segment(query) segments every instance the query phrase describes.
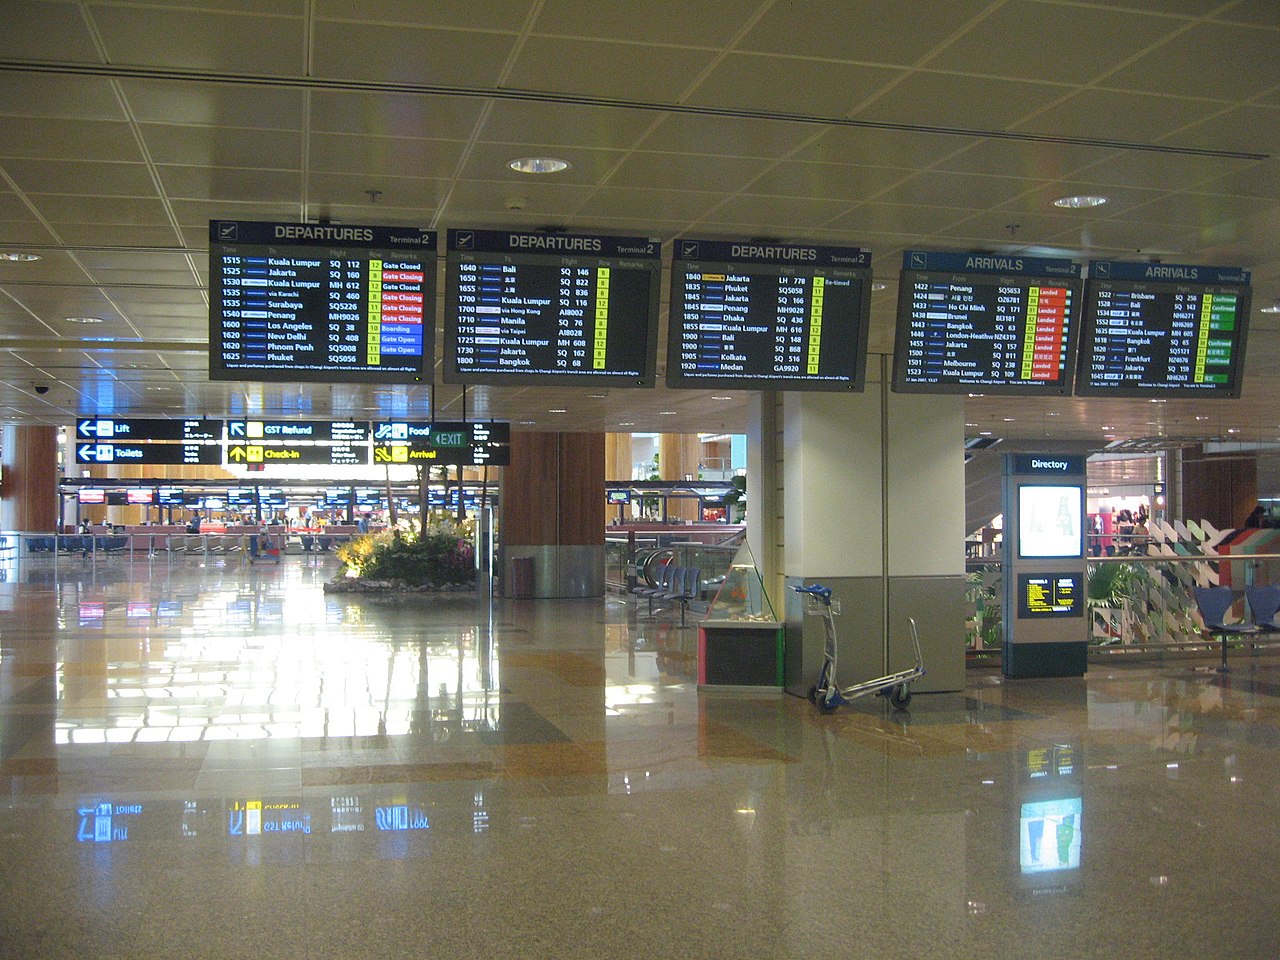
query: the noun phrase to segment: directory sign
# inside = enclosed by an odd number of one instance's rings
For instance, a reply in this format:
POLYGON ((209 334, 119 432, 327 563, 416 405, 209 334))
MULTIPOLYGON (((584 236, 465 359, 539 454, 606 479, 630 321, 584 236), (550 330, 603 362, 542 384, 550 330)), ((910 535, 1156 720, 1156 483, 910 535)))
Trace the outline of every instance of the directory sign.
POLYGON ((1084 612, 1081 578, 1076 571, 1038 574, 1018 574, 1019 618, 1066 617, 1082 617, 1084 612))
POLYGON ((199 465, 216 465, 222 463, 222 447, 216 444, 188 443, 134 443, 98 442, 98 443, 76 443, 76 462, 80 464, 199 465))
POLYGON ((436 233, 415 228, 231 221, 210 221, 210 380, 414 383, 430 371, 434 341, 435 267, 436 233))
POLYGON ((373 423, 373 450, 375 463, 430 463, 450 465, 483 465, 504 466, 510 463, 510 424, 505 422, 460 422, 386 421, 373 423))
POLYGON ((222 434, 221 421, 204 419, 101 418, 90 418, 76 420, 76 437, 82 440, 168 441, 215 442, 221 439, 222 434))
POLYGON ((865 383, 865 363, 870 311, 871 253, 864 249, 742 241, 718 241, 687 238, 676 241, 672 267, 666 378, 668 387, 776 390, 862 390, 865 383))
POLYGON ((1071 361, 1081 297, 1080 264, 1074 261, 1021 256, 906 251, 900 280, 894 360, 893 389, 898 392, 1011 394, 1033 396, 1070 395, 1073 367, 1071 361))
POLYGON ((447 235, 445 352, 444 379, 451 383, 550 385, 575 383, 602 386, 654 386, 661 268, 661 242, 643 238, 450 229, 447 235))
POLYGON ((247 441, 286 442, 303 440, 330 443, 366 443, 369 438, 369 421, 229 420, 227 424, 227 438, 233 441, 247 441))
POLYGON ((1084 325, 1076 392, 1080 395, 1126 397, 1238 397, 1241 393, 1250 298, 1250 273, 1245 269, 1091 260, 1085 291, 1084 325))

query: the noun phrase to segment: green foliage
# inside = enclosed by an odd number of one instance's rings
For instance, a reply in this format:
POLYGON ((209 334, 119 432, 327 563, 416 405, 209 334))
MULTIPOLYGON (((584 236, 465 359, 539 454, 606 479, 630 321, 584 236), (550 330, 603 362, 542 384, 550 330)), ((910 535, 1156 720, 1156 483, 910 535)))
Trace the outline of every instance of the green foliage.
POLYGON ((1139 578, 1136 566, 1130 563, 1116 562, 1114 563, 1097 563, 1093 565, 1088 577, 1087 594, 1088 603, 1092 606, 1107 608, 1116 608, 1135 596, 1139 578))
POLYGON ((455 531, 436 529, 421 535, 389 533, 354 538, 350 543, 339 550, 339 557, 346 563, 349 575, 369 580, 401 581, 410 586, 438 588, 469 585, 475 579, 473 545, 455 531))

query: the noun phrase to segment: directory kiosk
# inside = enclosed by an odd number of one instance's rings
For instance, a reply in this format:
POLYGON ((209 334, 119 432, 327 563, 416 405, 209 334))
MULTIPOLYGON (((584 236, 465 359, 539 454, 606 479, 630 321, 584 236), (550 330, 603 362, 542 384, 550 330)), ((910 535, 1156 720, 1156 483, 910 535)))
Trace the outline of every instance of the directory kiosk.
POLYGON ((1085 457, 1054 454, 1008 454, 1004 465, 1004 599, 1002 671, 1006 677, 1082 676, 1087 663, 1085 512, 1086 478, 1085 457))

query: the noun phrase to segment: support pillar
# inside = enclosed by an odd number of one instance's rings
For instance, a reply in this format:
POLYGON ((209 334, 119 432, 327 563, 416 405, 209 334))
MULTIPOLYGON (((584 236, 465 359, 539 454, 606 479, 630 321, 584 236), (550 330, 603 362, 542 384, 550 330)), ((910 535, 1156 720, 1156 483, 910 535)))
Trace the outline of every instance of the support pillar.
POLYGON ((0 442, 0 529, 19 532, 52 532, 57 524, 58 503, 57 427, 47 426, 5 424, 0 442))
POLYGON ((606 456, 603 433, 546 433, 514 432, 511 438, 511 463, 503 471, 501 490, 501 532, 503 556, 503 592, 511 597, 514 561, 533 561, 532 594, 534 598, 603 596, 605 580, 604 526, 605 522, 604 465, 606 456))
MULTIPOLYGON (((817 582, 832 587, 842 609, 836 626, 840 642, 839 677, 843 683, 883 676, 913 663, 908 617, 916 619, 928 674, 913 687, 918 691, 959 690, 964 686, 964 531, 963 398, 892 394, 887 387, 889 357, 881 357, 881 370, 870 369, 865 394, 787 393, 783 399, 776 447, 781 468, 774 471, 782 537, 778 551, 786 588, 780 599, 787 625, 787 691, 803 695, 818 675, 823 651, 823 625, 818 617, 805 616, 802 600, 790 586, 817 582)), ((751 432, 765 432, 764 417, 751 432)), ((749 488, 748 518, 754 508, 749 488)))
MULTIPOLYGON (((659 440, 659 469, 661 480, 680 482, 691 476, 696 481, 700 467, 701 443, 696 434, 661 434, 659 440)), ((699 502, 695 499, 684 497, 668 498, 666 514, 667 519, 679 519, 692 522, 699 520, 699 502)))

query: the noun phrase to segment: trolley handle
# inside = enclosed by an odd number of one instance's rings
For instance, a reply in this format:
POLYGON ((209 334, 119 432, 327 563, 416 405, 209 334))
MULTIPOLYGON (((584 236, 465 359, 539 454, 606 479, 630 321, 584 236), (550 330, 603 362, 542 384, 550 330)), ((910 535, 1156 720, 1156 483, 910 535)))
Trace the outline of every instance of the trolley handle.
POLYGON ((792 589, 798 593, 810 595, 814 597, 827 606, 831 606, 831 599, 833 592, 831 588, 818 584, 814 584, 809 586, 793 586, 792 589))

